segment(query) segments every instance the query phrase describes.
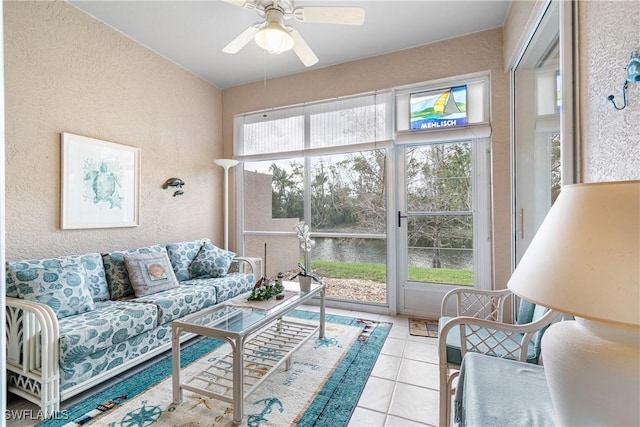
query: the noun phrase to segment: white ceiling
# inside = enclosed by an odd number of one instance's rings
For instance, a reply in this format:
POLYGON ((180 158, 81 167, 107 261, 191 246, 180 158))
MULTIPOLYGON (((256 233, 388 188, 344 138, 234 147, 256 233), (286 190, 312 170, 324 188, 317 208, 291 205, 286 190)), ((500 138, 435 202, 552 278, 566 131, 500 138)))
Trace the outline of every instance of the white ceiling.
MULTIPOLYGON (((258 14, 222 1, 123 1, 71 0, 70 3, 220 88, 224 88, 300 72, 308 70, 292 51, 277 55, 265 53, 252 41, 235 55, 222 53, 223 47, 250 25, 262 20, 258 14)), ((364 58, 502 26, 511 0, 429 0, 395 1, 362 0, 358 1, 297 0, 295 6, 357 6, 365 9, 365 23, 361 26, 302 23, 290 19, 287 24, 295 27, 320 59, 313 69, 364 58)))

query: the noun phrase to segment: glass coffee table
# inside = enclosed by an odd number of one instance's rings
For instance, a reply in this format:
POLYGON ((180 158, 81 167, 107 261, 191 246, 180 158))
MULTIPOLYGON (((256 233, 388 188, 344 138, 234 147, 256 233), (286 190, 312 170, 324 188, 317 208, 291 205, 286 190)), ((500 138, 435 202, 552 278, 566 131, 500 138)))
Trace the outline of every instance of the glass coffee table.
POLYGON ((280 302, 270 300, 266 302, 251 303, 245 302, 248 293, 172 322, 172 368, 173 402, 178 405, 183 399, 183 390, 187 390, 233 404, 233 424, 240 424, 243 417, 243 399, 254 390, 273 372, 284 362, 289 369, 291 355, 317 332, 319 338, 323 338, 325 330, 325 287, 321 284, 313 284, 308 292, 301 292, 298 283, 284 281, 285 299, 280 302), (231 345, 231 352, 223 357, 214 359, 204 370, 182 381, 180 369, 180 337, 182 333, 187 333, 224 339, 231 345), (288 313, 316 296, 320 296, 320 319, 317 325, 282 318, 288 313))

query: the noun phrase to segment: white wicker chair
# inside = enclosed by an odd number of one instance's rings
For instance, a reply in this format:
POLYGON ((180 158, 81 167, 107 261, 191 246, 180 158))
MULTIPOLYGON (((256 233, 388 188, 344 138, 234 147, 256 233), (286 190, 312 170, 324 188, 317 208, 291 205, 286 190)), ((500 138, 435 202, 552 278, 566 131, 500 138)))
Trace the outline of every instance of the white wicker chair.
POLYGON ((560 318, 561 314, 535 305, 521 299, 517 324, 503 323, 505 304, 514 297, 510 290, 486 291, 473 289, 457 288, 447 293, 442 301, 438 343, 440 384, 440 405, 439 426, 451 426, 451 400, 454 388, 453 381, 458 375, 458 370, 463 357, 469 351, 531 363, 538 363, 540 352, 540 341, 546 327, 560 318), (446 316, 451 299, 455 299, 455 314, 452 318, 446 316))

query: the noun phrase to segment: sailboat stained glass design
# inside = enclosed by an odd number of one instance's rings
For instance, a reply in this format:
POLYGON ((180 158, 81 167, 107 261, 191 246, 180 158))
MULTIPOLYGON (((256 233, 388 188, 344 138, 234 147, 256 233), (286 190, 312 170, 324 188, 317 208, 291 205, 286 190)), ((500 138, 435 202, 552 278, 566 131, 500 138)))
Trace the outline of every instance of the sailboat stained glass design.
POLYGON ((415 93, 410 95, 410 130, 438 129, 459 126, 467 124, 467 89, 466 85, 462 85, 443 90, 415 93))

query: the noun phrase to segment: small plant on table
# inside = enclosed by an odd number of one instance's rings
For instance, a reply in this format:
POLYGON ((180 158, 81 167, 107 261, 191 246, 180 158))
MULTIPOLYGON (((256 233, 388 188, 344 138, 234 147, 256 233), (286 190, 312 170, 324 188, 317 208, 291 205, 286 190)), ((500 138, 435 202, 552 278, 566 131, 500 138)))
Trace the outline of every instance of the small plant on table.
POLYGON ((284 291, 284 287, 280 281, 271 282, 268 278, 263 277, 257 282, 249 296, 247 298, 248 301, 256 301, 267 300, 272 297, 280 295, 284 291))

